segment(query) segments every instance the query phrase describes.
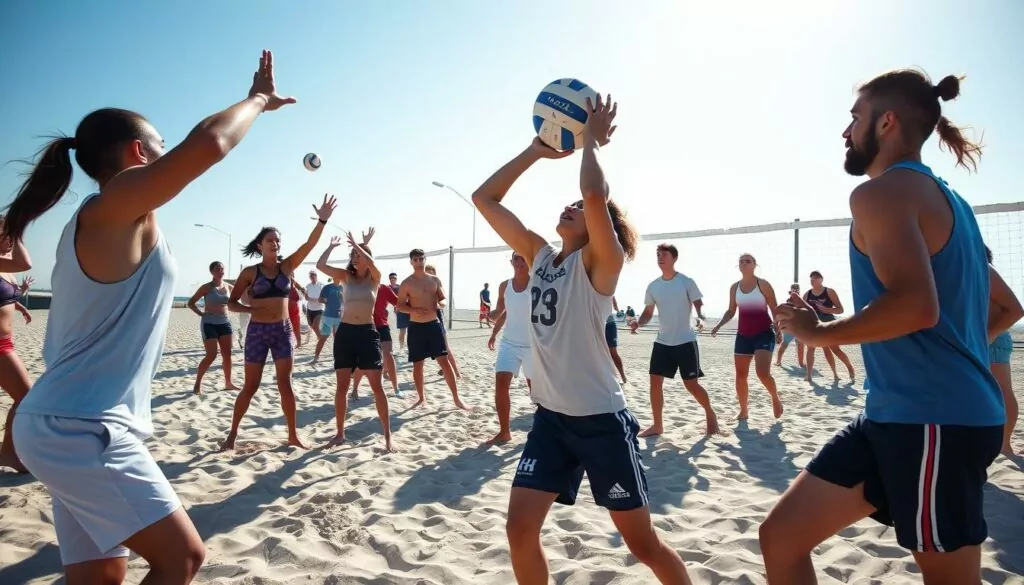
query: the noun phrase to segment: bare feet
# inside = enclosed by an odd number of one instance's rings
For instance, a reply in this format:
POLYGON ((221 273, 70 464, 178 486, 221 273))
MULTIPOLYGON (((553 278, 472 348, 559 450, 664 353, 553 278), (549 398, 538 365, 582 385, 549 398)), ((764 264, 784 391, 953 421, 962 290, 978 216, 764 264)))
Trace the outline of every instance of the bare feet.
POLYGON ((710 435, 719 434, 720 430, 718 423, 716 414, 713 411, 707 414, 706 427, 706 434, 710 436, 710 435))
POLYGON ((303 449, 308 449, 309 447, 301 441, 297 435, 293 435, 288 438, 288 445, 296 447, 303 449))
POLYGON ((662 425, 652 425, 652 426, 638 434, 638 438, 643 438, 661 435, 664 431, 662 425))
POLYGON ((222 442, 220 450, 223 451, 229 451, 235 449, 235 443, 237 435, 233 434, 229 434, 227 438, 222 442))
POLYGON ((737 421, 744 421, 748 419, 749 415, 747 411, 743 410, 732 420, 737 421))
POLYGON ((232 382, 228 381, 225 387, 226 390, 232 390, 236 391, 240 390, 240 388, 232 383, 232 382))
POLYGON ((197 386, 197 387, 194 388, 193 393, 195 395, 201 395, 202 393, 202 392, 201 388, 197 386))
POLYGON ((1010 444, 1005 444, 1002 449, 1001 452, 1004 456, 1009 457, 1015 457, 1015 452, 1010 444))
POLYGON ((773 413, 775 418, 780 418, 783 414, 784 408, 782 403, 780 399, 772 397, 772 401, 773 413))
POLYGON ((343 432, 338 434, 332 439, 328 442, 327 446, 330 447, 340 445, 346 442, 346 438, 343 432))
POLYGON ((388 453, 393 453, 397 452, 397 450, 394 446, 391 440, 386 440, 385 443, 385 451, 388 453))
POLYGON ((463 403, 462 404, 461 400, 456 398, 454 401, 456 407, 460 408, 461 409, 469 411, 473 410, 472 408, 467 406, 463 403))
POLYGON ((420 398, 417 402, 413 404, 411 408, 416 408, 421 407, 426 405, 426 402, 424 398, 420 398))
POLYGON ((487 445, 491 445, 495 444, 504 443, 511 441, 511 435, 510 431, 503 430, 496 435, 485 443, 487 445))

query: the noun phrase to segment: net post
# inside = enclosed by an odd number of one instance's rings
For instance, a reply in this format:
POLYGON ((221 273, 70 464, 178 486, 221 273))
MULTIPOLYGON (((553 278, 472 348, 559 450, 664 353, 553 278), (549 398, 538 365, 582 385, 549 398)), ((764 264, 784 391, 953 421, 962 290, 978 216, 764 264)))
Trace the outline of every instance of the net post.
POLYGON ((448 313, 448 324, 447 328, 450 332, 453 324, 454 302, 454 278, 455 256, 455 250, 453 246, 449 246, 449 275, 448 298, 448 304, 449 308, 448 313))
POLYGON ((799 267, 800 245, 799 241, 800 231, 799 225, 800 219, 795 217, 794 222, 794 244, 793 267, 794 273, 793 282, 800 282, 799 277, 799 267))

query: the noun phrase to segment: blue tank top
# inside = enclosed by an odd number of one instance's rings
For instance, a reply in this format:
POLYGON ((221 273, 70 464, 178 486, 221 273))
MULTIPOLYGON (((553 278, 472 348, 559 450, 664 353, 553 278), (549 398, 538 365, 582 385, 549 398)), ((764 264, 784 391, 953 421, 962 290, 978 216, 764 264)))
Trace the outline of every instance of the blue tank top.
MULTIPOLYGON (((954 223, 948 242, 931 260, 940 308, 939 321, 934 327, 886 341, 862 344, 863 359, 871 387, 866 396, 864 415, 873 422, 986 426, 1002 425, 1006 419, 1001 390, 989 370, 987 332, 989 301, 989 278, 984 245, 974 213, 969 204, 922 163, 901 162, 886 170, 902 168, 925 174, 937 182, 952 209, 954 223)), ((864 308, 885 290, 873 269, 870 259, 857 249, 850 237, 850 256, 853 296, 856 308, 864 308)))
POLYGON ((138 437, 145 438, 152 434, 151 409, 151 383, 162 356, 173 298, 177 267, 165 238, 160 233, 155 246, 132 276, 116 283, 102 285, 85 275, 79 265, 74 246, 78 217, 77 211, 64 228, 58 244, 51 281, 52 297, 42 355, 46 368, 18 409, 18 413, 86 419, 122 424, 138 437))

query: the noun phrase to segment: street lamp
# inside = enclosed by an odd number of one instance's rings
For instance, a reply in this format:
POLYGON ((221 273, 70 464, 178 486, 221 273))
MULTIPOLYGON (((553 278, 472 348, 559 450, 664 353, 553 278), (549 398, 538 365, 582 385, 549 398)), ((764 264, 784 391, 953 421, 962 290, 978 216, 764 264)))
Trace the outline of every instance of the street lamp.
POLYGON ((475 241, 476 229, 477 209, 473 203, 459 192, 450 186, 446 184, 436 181, 432 181, 432 185, 436 187, 449 190, 456 195, 473 209, 472 240, 472 247, 476 248, 475 241))
POLYGON ((195 227, 206 228, 216 231, 228 237, 229 250, 227 260, 227 273, 230 278, 232 274, 231 269, 231 255, 233 247, 232 244, 232 236, 231 234, 216 227, 207 224, 195 223, 195 227))

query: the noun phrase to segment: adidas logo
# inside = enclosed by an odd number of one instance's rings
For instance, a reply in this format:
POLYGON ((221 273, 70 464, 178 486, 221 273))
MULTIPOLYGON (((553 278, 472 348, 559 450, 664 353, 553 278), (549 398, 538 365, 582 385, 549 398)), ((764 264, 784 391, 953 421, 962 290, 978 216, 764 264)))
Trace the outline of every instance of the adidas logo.
POLYGON ((611 488, 608 493, 608 497, 612 499, 624 499, 630 497, 630 493, 626 491, 616 482, 611 488))

